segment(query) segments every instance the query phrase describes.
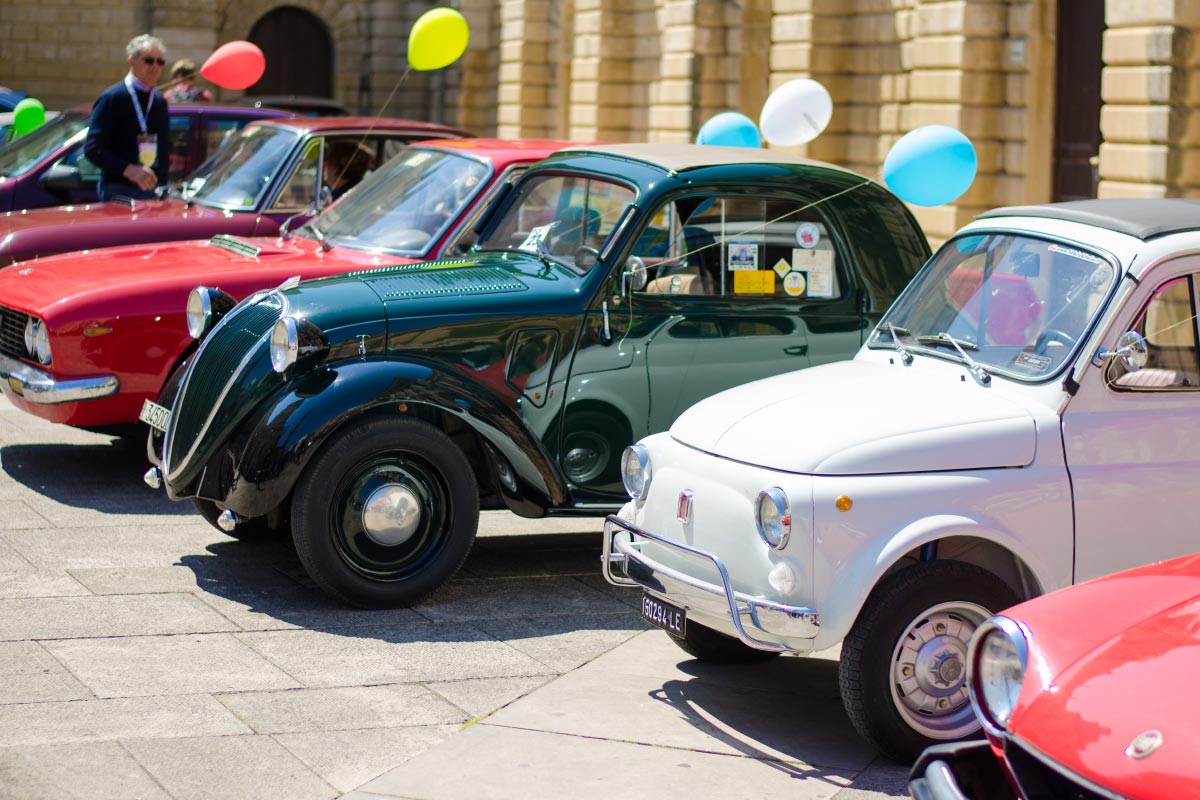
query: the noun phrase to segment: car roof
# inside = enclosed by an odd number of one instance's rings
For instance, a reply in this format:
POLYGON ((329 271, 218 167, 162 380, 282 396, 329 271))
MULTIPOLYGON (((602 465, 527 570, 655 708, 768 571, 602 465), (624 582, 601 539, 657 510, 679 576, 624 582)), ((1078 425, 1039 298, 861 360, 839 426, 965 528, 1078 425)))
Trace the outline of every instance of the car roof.
POLYGON ((1084 224, 1131 236, 1143 241, 1170 234, 1195 231, 1200 231, 1200 199, 1176 198, 1105 198, 1035 205, 1002 207, 979 214, 976 218, 981 220, 1002 217, 1035 217, 1084 224))
POLYGON ((298 116, 294 118, 269 120, 270 124, 316 132, 335 132, 343 130, 366 131, 383 131, 396 132, 431 138, 447 137, 464 138, 472 138, 474 134, 463 129, 437 123, 396 118, 327 116, 323 117, 298 116))
MULTIPOLYGON (((300 116, 288 110, 273 108, 257 108, 241 105, 234 105, 200 102, 194 103, 169 103, 169 110, 175 112, 199 113, 235 118, 243 118, 251 120, 270 118, 290 118, 300 116)), ((92 104, 86 103, 71 107, 68 111, 72 113, 76 113, 90 116, 92 104)))
POLYGON ((468 152, 476 152, 492 158, 507 160, 527 158, 529 153, 540 154, 547 154, 578 145, 578 142, 552 139, 523 139, 475 138, 459 139, 433 139, 425 141, 414 142, 409 146, 429 146, 468 152))
POLYGON ((631 144, 592 145, 568 149, 568 153, 581 152, 608 155, 645 162, 675 173, 715 166, 752 163, 820 166, 848 173, 844 168, 770 149, 658 142, 631 144))

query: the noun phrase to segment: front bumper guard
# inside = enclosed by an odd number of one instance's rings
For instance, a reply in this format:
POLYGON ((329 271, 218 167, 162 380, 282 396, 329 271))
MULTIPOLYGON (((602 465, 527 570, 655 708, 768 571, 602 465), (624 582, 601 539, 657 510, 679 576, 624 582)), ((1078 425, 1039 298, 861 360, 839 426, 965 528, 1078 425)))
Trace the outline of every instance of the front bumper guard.
POLYGON ((92 400, 112 395, 118 391, 119 381, 114 375, 64 380, 58 380, 51 375, 16 359, 0 354, 0 378, 14 394, 31 403, 42 404, 57 404, 92 400))
POLYGON ((775 642, 757 638, 754 633, 789 639, 793 638, 812 639, 819 633, 819 614, 813 609, 787 605, 734 591, 725 564, 714 554, 643 530, 611 514, 604 525, 602 561, 604 577, 611 584, 624 587, 638 586, 669 598, 689 610, 695 609, 710 615, 729 619, 743 643, 755 649, 779 652, 793 652, 794 648, 775 642), (720 575, 721 585, 710 583, 663 565, 641 552, 641 545, 631 537, 651 540, 712 564, 720 575), (616 541, 621 530, 632 535, 628 541, 616 541))

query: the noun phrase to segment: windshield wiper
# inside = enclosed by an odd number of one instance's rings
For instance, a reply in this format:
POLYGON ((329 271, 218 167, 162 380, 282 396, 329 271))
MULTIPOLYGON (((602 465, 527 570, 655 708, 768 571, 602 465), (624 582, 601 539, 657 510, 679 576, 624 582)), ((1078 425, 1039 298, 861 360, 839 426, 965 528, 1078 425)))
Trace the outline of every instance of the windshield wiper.
POLYGON ((905 365, 912 363, 914 356, 906 348, 900 338, 901 335, 908 335, 912 333, 908 329, 896 326, 889 322, 884 327, 891 336, 896 349, 902 360, 905 365))
POLYGON ((959 353, 974 377, 982 383, 986 384, 990 382, 991 376, 986 370, 968 354, 967 350, 979 351, 978 345, 971 341, 957 339, 946 332, 942 332, 936 335, 928 335, 916 337, 919 344, 950 345, 959 353))

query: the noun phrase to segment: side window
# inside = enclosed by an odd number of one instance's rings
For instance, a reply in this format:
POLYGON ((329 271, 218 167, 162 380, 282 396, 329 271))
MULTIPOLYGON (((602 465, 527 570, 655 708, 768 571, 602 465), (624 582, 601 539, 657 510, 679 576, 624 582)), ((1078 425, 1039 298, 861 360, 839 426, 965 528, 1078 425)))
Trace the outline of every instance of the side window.
POLYGON ((647 265, 649 278, 644 293, 732 297, 822 300, 840 297, 846 284, 834 245, 820 214, 799 201, 739 196, 692 196, 673 200, 656 211, 633 250, 647 265))
POLYGON ((476 242, 478 235, 474 229, 479 218, 489 206, 496 193, 505 185, 514 182, 528 169, 528 165, 517 165, 509 168, 503 176, 495 182, 486 196, 479 199, 468 218, 459 224, 458 231, 452 240, 448 242, 444 250, 444 256, 462 255, 467 253, 476 242))
MULTIPOLYGON (((206 122, 205 136, 206 148, 203 155, 205 159, 214 154, 228 137, 246 124, 247 120, 237 120, 217 119, 209 117, 206 122)), ((199 158, 194 159, 194 165, 198 166, 203 159, 199 158)))
POLYGON ((1130 372, 1115 358, 1108 367, 1108 379, 1111 386, 1118 391, 1195 391, 1200 385, 1200 351, 1197 344, 1195 289, 1194 276, 1187 276, 1170 281, 1157 289, 1132 328, 1147 338, 1148 358, 1145 368, 1130 372))
POLYGON ((273 206, 275 210, 302 210, 311 206, 317 201, 317 185, 323 142, 320 138, 311 140, 307 145, 302 158, 295 168, 277 197, 273 206))
POLYGON ((182 179, 186 171, 191 135, 191 119, 187 117, 171 117, 169 121, 169 146, 170 152, 169 159, 168 180, 174 182, 182 179))

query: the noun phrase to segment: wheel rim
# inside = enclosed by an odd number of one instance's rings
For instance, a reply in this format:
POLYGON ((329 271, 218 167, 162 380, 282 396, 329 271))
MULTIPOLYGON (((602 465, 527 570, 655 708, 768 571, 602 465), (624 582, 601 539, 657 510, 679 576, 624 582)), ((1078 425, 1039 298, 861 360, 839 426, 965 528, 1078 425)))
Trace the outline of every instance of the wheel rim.
POLYGON ((563 466, 568 477, 573 483, 582 484, 594 480, 600 476, 609 462, 611 455, 611 447, 606 439, 598 434, 579 432, 568 436, 564 449, 563 466))
POLYGON ((979 725, 970 705, 966 680, 967 651, 970 640, 978 626, 992 614, 979 605, 960 601, 940 604, 925 610, 911 621, 899 639, 893 652, 890 681, 893 703, 908 725, 921 734, 932 739, 956 739, 974 731, 979 725))
POLYGON ((374 454, 346 475, 336 486, 330 511, 330 534, 341 558, 354 571, 373 580, 401 581, 420 573, 443 551, 448 541, 452 518, 448 489, 440 475, 428 462, 409 453, 374 454))

